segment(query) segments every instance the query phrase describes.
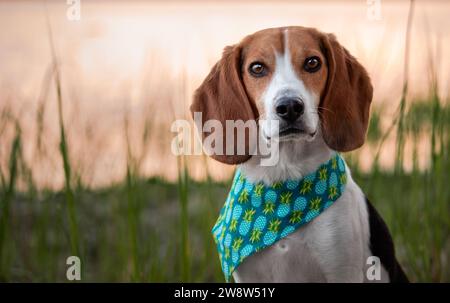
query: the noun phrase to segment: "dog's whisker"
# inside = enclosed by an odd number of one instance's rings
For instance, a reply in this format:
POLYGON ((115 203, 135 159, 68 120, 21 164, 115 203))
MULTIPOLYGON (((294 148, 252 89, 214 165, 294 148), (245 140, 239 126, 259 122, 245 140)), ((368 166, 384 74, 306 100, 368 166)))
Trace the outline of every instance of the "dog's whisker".
POLYGON ((318 109, 326 110, 327 111, 334 114, 335 113, 331 110, 325 107, 319 106, 318 109))

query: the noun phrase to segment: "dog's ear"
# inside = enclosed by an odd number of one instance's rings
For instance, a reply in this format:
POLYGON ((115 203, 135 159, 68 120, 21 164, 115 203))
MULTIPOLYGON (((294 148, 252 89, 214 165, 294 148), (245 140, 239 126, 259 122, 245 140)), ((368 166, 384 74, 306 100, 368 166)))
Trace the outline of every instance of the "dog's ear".
MULTIPOLYGON (((250 152, 251 148, 247 134, 245 134, 245 154, 238 155, 237 129, 234 129, 234 150, 233 155, 226 155, 226 138, 232 134, 227 134, 226 129, 226 120, 236 121, 241 120, 245 122, 252 120, 256 121, 259 115, 255 104, 248 97, 243 84, 241 72, 241 57, 242 47, 238 45, 225 47, 221 60, 215 64, 209 74, 194 94, 194 99, 190 108, 192 116, 196 112, 202 112, 202 125, 209 120, 216 120, 221 123, 223 131, 223 137, 222 151, 209 155, 214 159, 227 164, 237 164, 245 162, 251 157, 250 152)), ((209 134, 198 130, 202 132, 203 141, 209 134)))
POLYGON ((325 141, 329 147, 335 150, 344 152, 353 150, 359 147, 364 143, 369 119, 369 110, 373 94, 373 90, 369 76, 363 66, 344 48, 338 43, 334 35, 330 34, 322 34, 321 41, 321 46, 326 57, 328 66, 328 77, 326 87, 321 99, 319 111, 321 115, 321 119, 323 135, 325 141))

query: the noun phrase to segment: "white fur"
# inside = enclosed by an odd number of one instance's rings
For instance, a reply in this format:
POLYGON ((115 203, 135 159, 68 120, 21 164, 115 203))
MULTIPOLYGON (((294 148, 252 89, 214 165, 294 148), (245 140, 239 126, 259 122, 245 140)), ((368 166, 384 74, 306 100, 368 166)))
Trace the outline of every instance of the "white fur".
MULTIPOLYGON (((368 214, 364 194, 351 177, 349 169, 347 168, 347 183, 345 192, 330 208, 308 224, 271 246, 245 259, 232 275, 236 282, 362 282, 366 280, 367 258, 372 255, 369 248, 369 235, 368 214)), ((287 32, 285 32, 285 52, 283 56, 277 54, 275 75, 263 96, 263 101, 268 118, 274 118, 274 104, 281 93, 299 94, 305 102, 305 123, 315 128, 316 135, 308 140, 296 138, 280 142, 280 153, 279 162, 274 166, 261 166, 259 155, 254 156, 247 162, 240 166, 241 171, 250 181, 257 182, 262 181, 267 184, 288 179, 298 179, 315 170, 321 164, 330 159, 334 152, 325 143, 322 137, 317 117, 313 114, 317 109, 317 98, 308 91, 293 70, 287 45, 287 32)), ((389 280, 384 267, 381 274, 383 283, 389 280)))
MULTIPOLYGON (((369 246, 370 239, 367 208, 364 195, 359 187, 353 180, 347 166, 347 182, 346 189, 340 198, 328 209, 315 219, 295 232, 266 249, 249 257, 238 267, 233 275, 235 282, 366 282, 367 258, 372 255, 369 246)), ((314 141, 306 144, 298 141, 282 143, 280 147, 280 161, 277 166, 266 167, 253 164, 254 159, 240 166, 241 171, 250 180, 254 182, 262 181, 268 184, 290 178, 298 178, 308 174, 330 158, 333 152, 326 145, 320 135, 314 141)), ((387 271, 382 267, 381 276, 381 282, 389 282, 387 271)))
MULTIPOLYGON (((277 115, 275 111, 276 104, 278 100, 283 97, 295 97, 303 100, 305 108, 304 113, 301 118, 306 131, 303 137, 307 137, 316 132, 319 119, 317 110, 318 96, 306 88, 302 80, 298 78, 294 69, 291 63, 291 57, 288 45, 288 30, 284 30, 284 53, 280 54, 275 51, 275 71, 270 83, 262 95, 261 101, 264 105, 265 111, 265 120, 278 120, 281 128, 283 122, 277 115)), ((264 121, 260 124, 266 137, 272 137, 278 136, 278 129, 272 128, 264 121)))

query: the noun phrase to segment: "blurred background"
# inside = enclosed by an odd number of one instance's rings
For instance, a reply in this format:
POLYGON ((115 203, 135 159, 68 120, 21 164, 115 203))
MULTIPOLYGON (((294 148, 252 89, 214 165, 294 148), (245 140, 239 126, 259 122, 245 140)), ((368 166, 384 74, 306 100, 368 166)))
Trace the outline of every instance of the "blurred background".
POLYGON ((191 119, 188 110, 193 92, 219 58, 224 47, 238 42, 246 35, 263 28, 292 25, 310 26, 333 34, 368 69, 374 88, 370 127, 366 143, 361 149, 344 155, 357 181, 389 225, 394 238, 399 259, 413 282, 450 282, 450 244, 449 133, 450 3, 445 1, 224 1, 78 1, 47 1, 0 1, 0 235, 0 281, 66 282, 66 258, 72 255, 81 256, 83 281, 142 281, 147 282, 224 281, 210 231, 226 196, 234 168, 214 162, 205 156, 174 156, 170 145, 176 134, 170 130, 175 119, 191 119))

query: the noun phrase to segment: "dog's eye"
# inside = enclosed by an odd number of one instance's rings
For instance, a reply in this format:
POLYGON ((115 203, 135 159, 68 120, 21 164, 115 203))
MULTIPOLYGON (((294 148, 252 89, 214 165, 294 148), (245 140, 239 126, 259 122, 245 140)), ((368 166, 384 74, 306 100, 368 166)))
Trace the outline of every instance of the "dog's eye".
POLYGON ((262 77, 266 75, 267 74, 267 70, 264 64, 259 62, 255 62, 251 64, 250 63, 249 70, 248 68, 250 74, 255 77, 262 77))
POLYGON ((321 66, 321 62, 319 57, 315 56, 307 58, 306 59, 304 63, 304 67, 305 71, 312 73, 317 71, 319 70, 321 66))

